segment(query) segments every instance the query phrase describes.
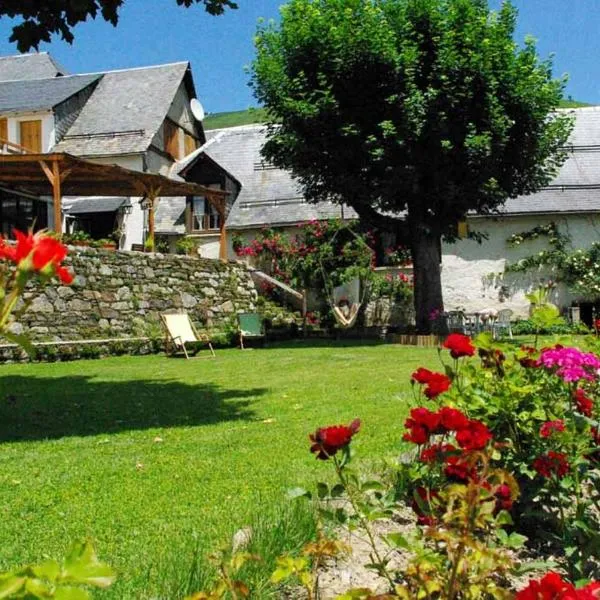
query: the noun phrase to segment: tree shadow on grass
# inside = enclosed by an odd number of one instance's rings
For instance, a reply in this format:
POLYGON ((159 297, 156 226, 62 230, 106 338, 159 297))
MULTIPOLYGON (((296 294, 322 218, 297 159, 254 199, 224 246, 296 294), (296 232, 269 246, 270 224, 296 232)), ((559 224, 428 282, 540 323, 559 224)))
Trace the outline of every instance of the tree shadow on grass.
POLYGON ((179 381, 160 380, 100 381, 84 376, 69 376, 58 378, 46 378, 15 376, 0 376, 0 442, 52 439, 73 436, 88 436, 154 428, 195 426, 228 421, 253 420, 252 404, 267 391, 263 389, 236 390, 223 388, 210 383, 188 385, 179 381))

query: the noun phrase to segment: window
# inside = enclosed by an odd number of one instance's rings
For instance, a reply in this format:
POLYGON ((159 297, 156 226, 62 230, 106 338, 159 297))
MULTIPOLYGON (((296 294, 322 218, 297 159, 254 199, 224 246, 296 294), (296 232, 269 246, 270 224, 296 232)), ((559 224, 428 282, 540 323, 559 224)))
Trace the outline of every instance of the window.
POLYGON ((179 139, 179 127, 174 123, 167 119, 164 123, 164 148, 166 152, 172 156, 175 160, 179 160, 181 158, 180 154, 179 139))
POLYGON ((20 135, 19 140, 19 144, 28 150, 34 153, 42 153, 42 124, 41 120, 33 120, 31 121, 23 121, 19 122, 19 131, 20 135))
POLYGON ((0 233, 6 236, 11 236, 15 228, 24 231, 31 227, 37 230, 47 227, 47 219, 48 207, 47 203, 35 198, 0 189, 0 233))
POLYGON ((220 215, 214 206, 203 197, 194 196, 191 200, 191 231, 202 231, 215 230, 220 228, 220 215))

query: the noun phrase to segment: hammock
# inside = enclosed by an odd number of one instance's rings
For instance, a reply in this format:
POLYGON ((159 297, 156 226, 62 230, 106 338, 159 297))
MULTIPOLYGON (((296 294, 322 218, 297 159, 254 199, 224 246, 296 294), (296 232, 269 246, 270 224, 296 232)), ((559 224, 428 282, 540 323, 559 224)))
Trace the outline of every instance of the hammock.
POLYGON ((334 316, 338 324, 343 328, 348 329, 355 325, 362 303, 360 296, 360 280, 357 278, 349 282, 333 289, 330 302, 334 316))

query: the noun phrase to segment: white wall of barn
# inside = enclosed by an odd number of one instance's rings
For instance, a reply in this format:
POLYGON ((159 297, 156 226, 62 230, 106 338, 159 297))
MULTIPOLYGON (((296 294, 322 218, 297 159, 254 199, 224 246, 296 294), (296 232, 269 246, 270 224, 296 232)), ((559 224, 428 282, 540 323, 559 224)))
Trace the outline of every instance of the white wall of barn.
MULTIPOLYGON (((528 231, 537 226, 555 222, 561 232, 570 236, 573 248, 586 248, 596 241, 600 241, 600 214, 575 214, 571 215, 539 215, 490 218, 469 218, 470 230, 487 234, 487 239, 480 244, 473 240, 464 239, 452 244, 442 244, 442 280, 445 310, 461 309, 472 312, 488 308, 507 308, 513 310, 515 317, 527 317, 529 310, 529 302, 524 295, 555 277, 549 270, 504 274, 506 266, 549 247, 547 237, 541 235, 537 240, 526 241, 515 247, 508 244, 507 240, 511 235, 528 231)), ((554 292, 554 301, 561 307, 568 307, 575 301, 583 299, 572 295, 563 285, 558 285, 554 292)))

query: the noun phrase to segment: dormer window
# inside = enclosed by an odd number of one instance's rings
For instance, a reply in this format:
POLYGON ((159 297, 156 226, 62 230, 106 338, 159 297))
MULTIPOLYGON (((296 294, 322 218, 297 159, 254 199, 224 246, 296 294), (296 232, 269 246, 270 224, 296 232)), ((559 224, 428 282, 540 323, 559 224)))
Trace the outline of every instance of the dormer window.
POLYGON ((201 232, 205 231, 218 230, 220 226, 220 215, 216 209, 205 197, 195 196, 191 198, 190 210, 191 208, 191 232, 201 232))

